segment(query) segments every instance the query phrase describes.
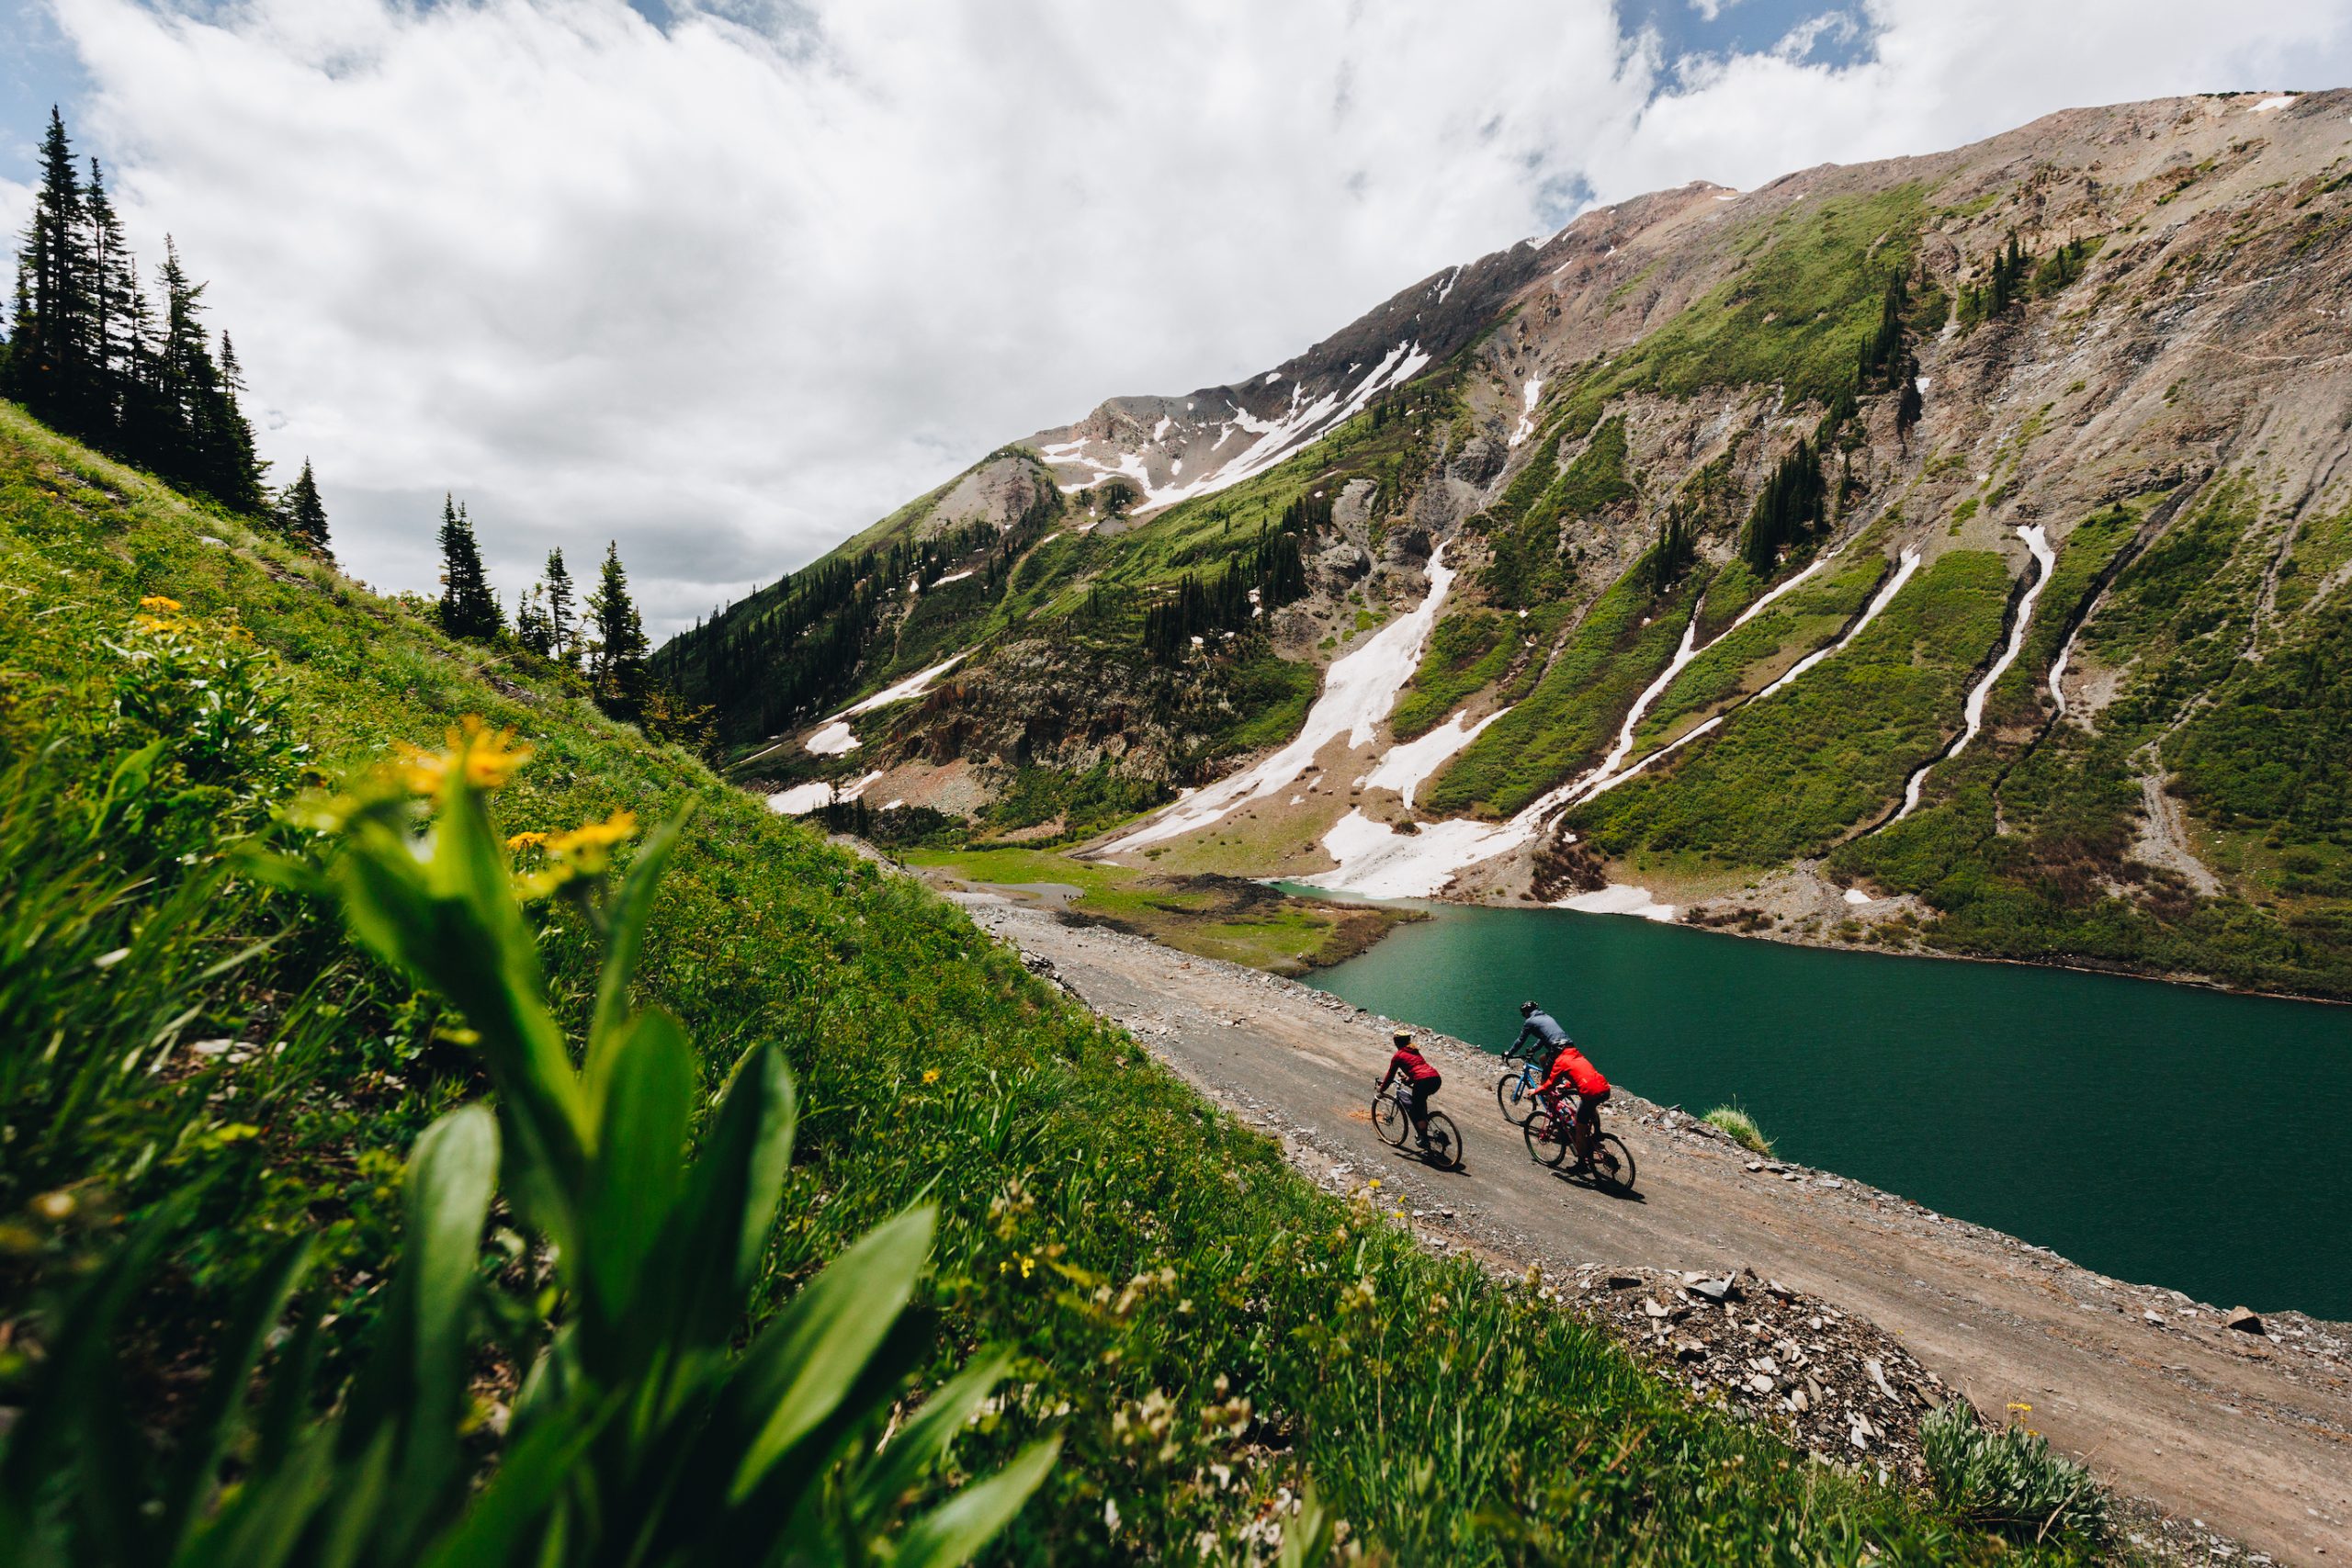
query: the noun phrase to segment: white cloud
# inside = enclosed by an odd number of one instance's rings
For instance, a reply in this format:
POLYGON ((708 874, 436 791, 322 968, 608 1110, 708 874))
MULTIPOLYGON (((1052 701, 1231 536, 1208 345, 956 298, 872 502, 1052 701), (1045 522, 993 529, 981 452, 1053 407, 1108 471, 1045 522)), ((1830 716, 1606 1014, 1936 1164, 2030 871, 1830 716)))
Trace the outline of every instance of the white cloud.
POLYGON ((1844 68, 1808 62, 1795 48, 1689 62, 1674 85, 1608 145, 1590 148, 1593 185, 1604 199, 1616 199, 1702 175, 1747 189, 1797 168, 1939 151, 1994 135, 2058 109, 2199 92, 2337 85, 2352 79, 2352 9, 2338 0, 2257 0, 2225 7, 2202 0, 1870 0, 1862 9, 1871 31, 1871 57, 1844 68))
POLYGON ((1656 38, 1622 37, 1608 0, 1490 0, 1446 8, 1207 0, 1145 7, 1052 0, 714 3, 659 31, 616 0, 237 0, 197 12, 124 0, 48 0, 93 79, 74 129, 106 158, 143 251, 172 228, 244 357, 272 458, 316 458, 346 560, 385 586, 430 586, 432 526, 445 487, 467 497, 509 601, 551 543, 586 558, 616 536, 653 619, 666 626, 803 560, 989 448, 1121 392, 1185 390, 1263 370, 1417 277, 1558 223, 1558 193, 1587 182, 1609 199, 1702 176, 1747 186, 1795 166, 1944 147, 2072 103, 2219 86, 2317 85, 2346 49, 2340 0, 2215 7, 2181 1, 1871 5, 1876 58, 1841 71, 1789 51, 1691 64, 1659 98, 1656 38))

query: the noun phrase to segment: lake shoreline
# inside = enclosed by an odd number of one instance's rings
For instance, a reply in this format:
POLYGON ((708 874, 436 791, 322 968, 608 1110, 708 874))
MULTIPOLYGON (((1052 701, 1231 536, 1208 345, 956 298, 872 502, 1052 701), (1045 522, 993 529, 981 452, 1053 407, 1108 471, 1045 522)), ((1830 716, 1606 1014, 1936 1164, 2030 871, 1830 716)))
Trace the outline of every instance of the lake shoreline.
MULTIPOLYGON (((2352 1009, 2352 998, 2237 986, 2202 975, 2161 971, 2089 959, 2067 962, 1974 953, 1924 944, 1902 948, 1804 931, 1741 930, 1728 924, 1710 924, 1680 919, 1649 921, 1668 928, 1815 951, 1850 953, 1881 957, 1932 959, 2128 979, 2220 995, 2352 1009)), ((1441 895, 1424 899, 1385 899, 1311 886, 1283 876, 1260 878, 1294 895, 1374 907, 1403 905, 1556 912, 1602 919, 1650 919, 1643 915, 1575 909, 1532 900, 1441 895)), ((1385 941, 1394 928, 1377 940, 1385 941)))

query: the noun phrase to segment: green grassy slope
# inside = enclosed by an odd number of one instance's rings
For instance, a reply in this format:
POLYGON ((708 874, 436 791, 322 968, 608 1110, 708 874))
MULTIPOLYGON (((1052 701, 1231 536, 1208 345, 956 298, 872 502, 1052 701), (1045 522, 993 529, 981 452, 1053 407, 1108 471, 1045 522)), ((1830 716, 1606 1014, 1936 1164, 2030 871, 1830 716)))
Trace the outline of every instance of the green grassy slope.
MULTIPOLYGON (((202 1224, 141 1314, 140 1404, 168 1422, 190 1357, 267 1235, 300 1228, 322 1237, 337 1355, 368 1325, 395 1236, 397 1157, 426 1118, 482 1087, 458 1025, 302 905, 238 875, 234 838, 300 834, 277 818, 304 765, 339 773, 475 712, 515 728, 537 756, 498 800, 503 829, 548 829, 629 809, 650 822, 691 797, 700 806, 653 918, 642 987, 684 1020, 714 1089, 746 1046, 780 1042, 801 1082, 802 1132, 762 1292, 770 1311, 849 1239, 925 1191, 943 1210, 926 1300, 935 1315, 934 1376, 984 1339, 1018 1347, 1013 1393, 961 1441, 960 1462, 976 1473, 1046 1427, 1068 1434, 1062 1462, 996 1552, 1008 1562, 1238 1559, 1281 1489, 1311 1475, 1359 1539, 1393 1562, 2010 1561, 1917 1499, 1819 1469, 1671 1391, 1544 1300, 1421 1252, 1371 1203, 1329 1197, 1287 1169, 1275 1145, 1216 1113, 1131 1043, 1056 997, 949 906, 722 788, 693 760, 605 721, 533 671, 446 641, 412 611, 366 593, 0 408, 0 736, 10 777, 0 807, 10 893, 0 919, 0 1116, 14 1131, 0 1173, 1 1403, 41 1336, 26 1305, 169 1192, 196 1195, 202 1224), (254 694, 267 715, 211 749, 114 711, 135 601, 168 593, 209 628, 240 618, 257 652, 222 690, 254 694), (155 787, 124 784, 142 755, 155 787)), ((554 995, 575 1026, 589 1004, 591 931, 568 906, 537 906, 554 995)), ((514 1368, 483 1366, 483 1406, 511 1395, 514 1368)))
MULTIPOLYGON (((2082 521, 2067 535, 2018 662, 1989 697, 1986 743, 1938 772, 1914 817, 1836 851, 1832 871, 1925 897, 1940 914, 1923 930, 1931 943, 1961 952, 2211 976, 2233 985, 2352 998, 2352 807, 2342 793, 2349 722, 2344 660, 2352 640, 2352 604, 2340 593, 2297 616, 2258 663, 2240 660, 2269 546, 2256 529, 2256 496, 2243 480, 2222 479, 2118 572, 2080 637, 2078 657, 2114 671, 2120 689, 2093 728, 2044 723, 2038 691, 2066 627, 2143 522, 2152 496, 2082 521), (2132 850, 2145 773, 2170 769, 2192 821, 2193 850, 2228 882, 2221 897, 2200 897, 2176 872, 2138 863, 2132 850), (2119 897, 2119 878, 2136 886, 2138 897, 2119 897)), ((2329 524, 2314 528, 2324 550, 2329 524)))
POLYGON ((1530 692, 1439 774, 1425 795, 1431 811, 1472 811, 1499 816, 1516 811, 1557 782, 1599 762, 1606 753, 1617 728, 1641 692, 1672 659, 1691 612, 1695 588, 1688 582, 1669 599, 1657 603, 1628 576, 1601 595, 1530 692))
POLYGON ((1957 719, 1967 678, 1999 637, 2012 581, 2001 558, 1987 551, 1955 551, 1922 570, 1850 646, 1772 698, 1736 712, 1715 737, 1570 814, 1575 829, 1610 854, 1694 854, 1717 866, 1764 867, 1823 849, 1899 798, 1906 774, 1936 751, 1957 719))

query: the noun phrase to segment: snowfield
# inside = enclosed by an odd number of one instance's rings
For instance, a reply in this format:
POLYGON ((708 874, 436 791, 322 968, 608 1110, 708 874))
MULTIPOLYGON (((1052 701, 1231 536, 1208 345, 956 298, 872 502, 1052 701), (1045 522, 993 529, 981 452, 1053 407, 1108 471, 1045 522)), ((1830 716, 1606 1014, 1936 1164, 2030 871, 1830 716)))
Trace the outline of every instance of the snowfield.
POLYGON ((1508 442, 1509 446, 1515 448, 1532 434, 1535 426, 1534 416, 1544 382, 1541 377, 1531 377, 1522 389, 1524 405, 1523 412, 1508 442))
MULTIPOLYGON (((1430 363, 1430 355, 1409 341, 1398 344, 1351 389, 1346 383, 1311 402, 1306 400, 1304 385, 1293 380, 1290 405, 1280 419, 1263 420, 1238 408, 1227 409, 1231 423, 1258 439, 1228 460, 1185 483, 1152 484, 1143 453, 1123 450, 1112 461, 1085 455, 1083 438, 1041 446, 1038 452, 1056 467, 1082 467, 1092 474, 1076 486, 1060 485, 1066 493, 1115 474, 1132 480, 1144 496, 1137 515, 1228 488, 1284 461, 1310 441, 1357 414, 1382 390, 1404 385, 1430 363)), ((1268 385, 1280 378, 1276 372, 1266 378, 1268 385)))
POLYGON ((846 720, 836 718, 808 738, 804 744, 806 751, 819 755, 842 755, 857 748, 859 744, 846 720))
POLYGON ((923 671, 901 682, 850 706, 835 716, 836 720, 862 715, 893 704, 921 695, 932 682, 967 656, 958 653, 939 664, 923 671))
POLYGON ((877 769, 845 787, 838 787, 830 782, 820 781, 796 785, 770 795, 768 801, 771 809, 780 814, 794 816, 805 815, 830 805, 854 801, 873 784, 885 775, 877 769))
POLYGON ((1419 662, 1421 649, 1455 574, 1443 564, 1444 544, 1431 553, 1429 564, 1430 591, 1418 608, 1388 623, 1358 649, 1334 661, 1326 673, 1323 693, 1312 706, 1298 734, 1285 746, 1251 767, 1197 791, 1105 847, 1104 853, 1127 852, 1209 827, 1243 802, 1272 795, 1301 777, 1325 746, 1344 734, 1351 749, 1370 744, 1419 662))

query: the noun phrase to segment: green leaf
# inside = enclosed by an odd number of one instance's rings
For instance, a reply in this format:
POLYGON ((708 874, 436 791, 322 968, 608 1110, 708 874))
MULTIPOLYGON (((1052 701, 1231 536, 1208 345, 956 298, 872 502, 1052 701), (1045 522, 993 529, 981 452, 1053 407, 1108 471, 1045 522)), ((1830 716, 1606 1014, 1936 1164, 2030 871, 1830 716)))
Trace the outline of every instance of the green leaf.
POLYGON ((626 1025, 613 1050, 588 1189, 582 1201, 582 1261, 595 1308, 607 1323, 618 1321, 640 1289, 674 1300, 675 1279, 648 1280, 645 1266, 672 1226, 684 1178, 687 1137, 695 1089, 694 1063, 682 1029, 672 1016, 658 1010, 642 1014, 626 1025))
POLYGON ((203 1525, 175 1568, 277 1568, 289 1560, 322 1505, 335 1493, 337 1477, 331 1458, 337 1433, 331 1420, 316 1428, 276 1463, 255 1471, 213 1518, 203 1525))
POLYGON ((1012 1360, 1012 1349, 1001 1347, 977 1356, 964 1371, 937 1391, 855 1479, 852 1506, 862 1517, 884 1513, 944 1455, 951 1440, 964 1429, 994 1385, 1001 1379, 1012 1360))
POLYGON ((900 1539, 892 1560, 893 1568, 953 1568, 975 1557, 1015 1516, 1057 1461, 1061 1439, 1057 1437, 1029 1447, 996 1474, 960 1492, 912 1525, 900 1539))
POLYGON ((658 882, 674 849, 694 804, 691 800, 650 834, 634 857, 608 907, 606 938, 583 1073, 592 1104, 601 1098, 602 1080, 609 1070, 608 1054, 617 1043, 628 1015, 628 991, 641 949, 644 931, 654 902, 658 882))
POLYGON ((424 1568, 459 1568, 524 1562, 531 1528, 541 1518, 625 1397, 624 1391, 605 1400, 602 1409, 577 1415, 571 1413, 532 1429, 512 1443, 501 1459, 496 1474, 479 1495, 460 1524, 434 1545, 424 1568))
POLYGON ((231 1315, 227 1334, 195 1414, 179 1437, 180 1450, 164 1495, 156 1529, 162 1556, 175 1555, 185 1541, 234 1433, 246 1391, 268 1337, 310 1259, 310 1237, 296 1237, 281 1246, 244 1291, 231 1315))
POLYGON ((406 835, 371 818, 357 820, 333 877, 348 923, 368 945, 456 1005, 478 1034, 509 1127, 508 1178, 517 1207, 569 1256, 578 1238, 572 1201, 583 1179, 587 1125, 585 1104, 560 1031, 546 1009, 536 946, 506 886, 499 846, 490 837, 479 797, 453 784, 451 804, 440 818, 431 869, 418 865, 406 835), (489 886, 476 863, 485 853, 499 869, 500 883, 489 886))
POLYGON ((928 1206, 910 1211, 878 1227, 849 1248, 801 1292, 747 1354, 729 1391, 729 1404, 760 1422, 730 1483, 729 1502, 741 1502, 800 1437, 819 1425, 839 1404, 909 1302, 927 1256, 935 1224, 935 1211, 928 1206))
MULTIPOLYGON (((393 1491, 412 1507, 440 1495, 458 1473, 457 1430, 464 1413, 469 1370, 469 1343, 483 1231, 500 1156, 497 1123, 488 1109, 476 1103, 448 1113, 428 1127, 416 1145, 407 1182, 405 1251, 401 1277, 411 1338, 407 1403, 398 1415, 405 1435, 393 1491)), ((402 1521, 410 1540, 419 1540, 432 1520, 402 1521)))
POLYGON ((154 767, 169 742, 169 737, 161 738, 124 756, 111 772, 105 795, 90 813, 86 841, 94 843, 103 836, 115 818, 117 807, 149 789, 154 767))
POLYGON ((1279 1568, 1319 1568, 1329 1562, 1337 1547, 1337 1520, 1322 1504, 1311 1475, 1303 1486, 1298 1513, 1284 1524, 1279 1568))
POLYGON ((681 1321, 695 1344, 722 1345, 735 1333, 788 1175, 797 1118, 796 1092, 780 1052, 771 1044, 749 1053, 740 1066, 691 1178, 680 1267, 681 1321))

